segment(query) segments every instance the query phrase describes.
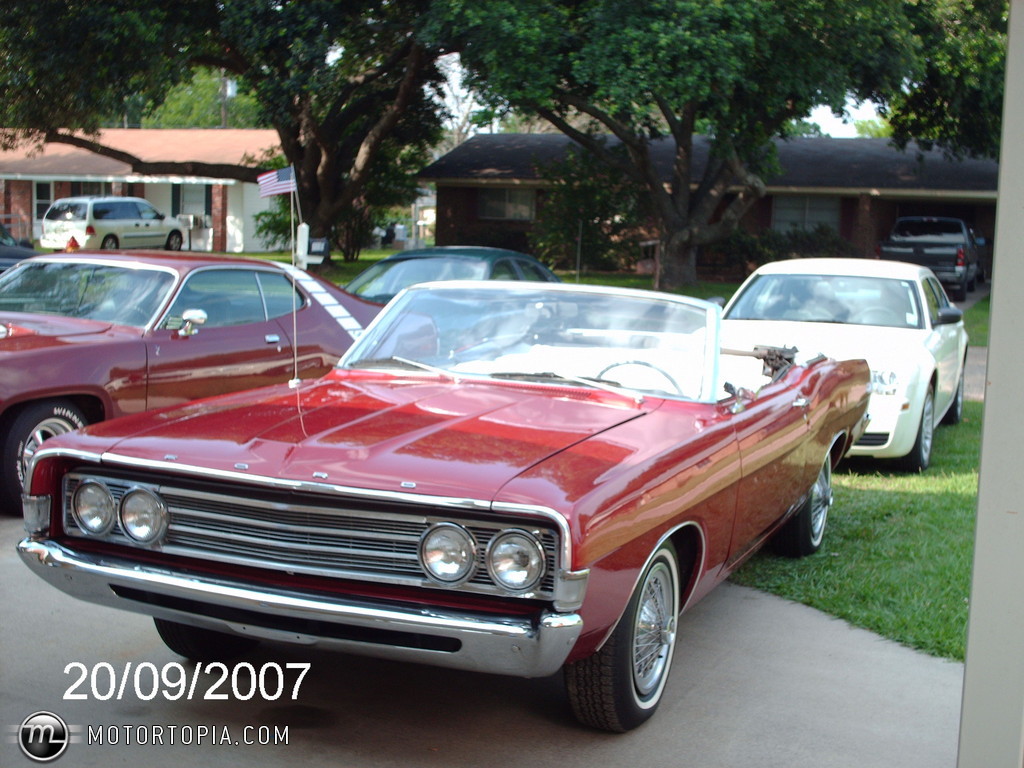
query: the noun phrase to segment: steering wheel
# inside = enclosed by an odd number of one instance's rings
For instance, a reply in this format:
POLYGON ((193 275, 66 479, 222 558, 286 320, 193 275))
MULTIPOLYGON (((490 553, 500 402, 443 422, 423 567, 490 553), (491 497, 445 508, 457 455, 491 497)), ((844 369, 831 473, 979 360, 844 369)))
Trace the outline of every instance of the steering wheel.
POLYGON ((640 360, 626 360, 628 361, 614 362, 607 366, 597 374, 597 379, 603 379, 606 373, 616 368, 633 365, 649 368, 653 370, 667 380, 676 394, 680 395, 684 394, 682 389, 678 383, 671 375, 661 368, 649 362, 640 360))

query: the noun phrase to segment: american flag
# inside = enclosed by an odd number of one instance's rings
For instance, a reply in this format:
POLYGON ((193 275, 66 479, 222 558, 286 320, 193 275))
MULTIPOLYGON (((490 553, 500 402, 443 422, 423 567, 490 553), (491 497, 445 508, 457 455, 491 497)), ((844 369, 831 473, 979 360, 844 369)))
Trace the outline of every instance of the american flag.
POLYGON ((296 190, 296 186, 293 168, 289 165, 288 167, 272 171, 259 175, 257 179, 259 186, 260 197, 264 197, 289 193, 296 190))

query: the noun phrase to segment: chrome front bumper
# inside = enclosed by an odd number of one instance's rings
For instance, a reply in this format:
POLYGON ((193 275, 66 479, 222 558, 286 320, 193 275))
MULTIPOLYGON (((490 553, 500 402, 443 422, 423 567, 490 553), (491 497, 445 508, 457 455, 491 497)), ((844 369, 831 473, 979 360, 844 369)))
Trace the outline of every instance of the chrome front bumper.
POLYGON ((562 666, 583 628, 579 614, 543 612, 537 617, 505 617, 446 609, 389 605, 381 601, 349 599, 343 596, 308 595, 300 592, 252 585, 237 581, 184 574, 119 558, 76 552, 53 540, 27 538, 18 543, 19 556, 39 576, 58 589, 82 600, 215 630, 271 640, 334 648, 359 654, 446 667, 525 677, 550 676, 562 666))

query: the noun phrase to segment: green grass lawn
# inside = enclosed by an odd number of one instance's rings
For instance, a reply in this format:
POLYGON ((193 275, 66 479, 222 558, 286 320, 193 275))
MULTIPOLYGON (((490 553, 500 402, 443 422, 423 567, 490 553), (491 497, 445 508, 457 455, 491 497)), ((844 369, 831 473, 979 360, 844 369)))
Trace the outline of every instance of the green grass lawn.
POLYGON ((964 320, 969 339, 970 346, 988 347, 990 304, 990 296, 985 296, 965 312, 964 320))
POLYGON ((802 560, 790 560, 763 550, 733 575, 733 581, 806 604, 896 641, 934 655, 959 660, 963 660, 972 560, 982 414, 982 403, 967 402, 962 423, 937 429, 931 467, 921 475, 892 471, 877 462, 845 460, 833 478, 835 498, 823 547, 817 554, 802 560))

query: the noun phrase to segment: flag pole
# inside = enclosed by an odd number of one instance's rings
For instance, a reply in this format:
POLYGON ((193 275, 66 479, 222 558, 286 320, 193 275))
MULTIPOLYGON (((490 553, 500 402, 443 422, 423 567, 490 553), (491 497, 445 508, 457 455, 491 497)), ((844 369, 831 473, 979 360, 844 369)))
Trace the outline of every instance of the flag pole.
MULTIPOLYGON (((293 279, 292 322, 293 377, 289 384, 293 389, 300 384, 298 354, 297 321, 297 306, 299 298, 297 284, 293 279)), ((290 224, 289 228, 291 240, 292 262, 293 267, 298 267, 297 248, 295 222, 295 210, 297 202, 297 186, 294 182, 294 170, 292 170, 293 185, 289 194, 290 206, 290 224)), ((301 207, 300 209, 300 221, 301 219, 301 207)))

